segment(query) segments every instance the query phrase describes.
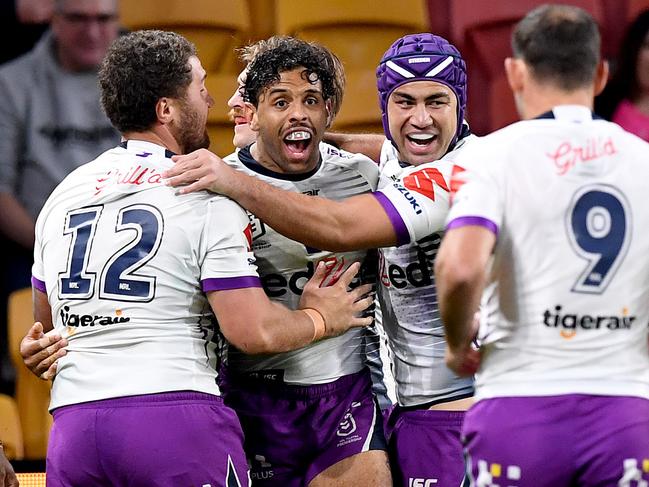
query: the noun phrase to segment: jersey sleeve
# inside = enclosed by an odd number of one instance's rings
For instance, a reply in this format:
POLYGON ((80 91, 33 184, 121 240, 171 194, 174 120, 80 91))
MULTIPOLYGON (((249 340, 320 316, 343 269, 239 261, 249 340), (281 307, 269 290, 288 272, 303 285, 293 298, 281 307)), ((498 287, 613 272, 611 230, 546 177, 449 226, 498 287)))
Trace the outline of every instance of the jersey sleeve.
POLYGON ((450 187, 449 182, 453 164, 447 161, 441 160, 435 162, 412 167, 402 173, 399 180, 386 185, 374 194, 389 217, 397 235, 398 245, 417 241, 443 229, 449 206, 450 187))
POLYGON ((455 160, 455 165, 452 171, 451 184, 452 203, 446 223, 446 230, 469 225, 483 226, 497 235, 503 219, 505 187, 504 183, 502 159, 490 156, 488 147, 481 143, 473 146, 471 151, 466 151, 455 160))
MULTIPOLYGON (((43 215, 45 211, 45 208, 37 219, 35 226, 35 241, 33 255, 32 275, 31 280, 32 287, 46 293, 45 270, 43 256, 43 243, 44 223, 46 219, 43 215)), ((45 207, 47 209, 47 203, 45 207)))
POLYGON ((203 240, 202 244, 205 251, 205 257, 201 265, 201 280, 202 288, 204 292, 254 287, 262 287, 256 268, 254 255, 251 250, 252 242, 252 232, 249 220, 244 210, 234 202, 225 198, 219 197, 211 200, 203 235, 203 240))

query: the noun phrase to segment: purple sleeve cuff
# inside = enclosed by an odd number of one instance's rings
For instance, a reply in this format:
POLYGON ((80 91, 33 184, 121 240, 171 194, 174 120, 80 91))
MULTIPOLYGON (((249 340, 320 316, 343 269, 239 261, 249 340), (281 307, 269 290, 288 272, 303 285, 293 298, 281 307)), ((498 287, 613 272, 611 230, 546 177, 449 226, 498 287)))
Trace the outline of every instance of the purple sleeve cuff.
POLYGON ((213 278, 202 280, 202 288, 205 292, 237 289, 255 287, 263 287, 258 276, 243 276, 242 277, 222 278, 213 278))
POLYGON ((405 244, 410 242, 410 236, 406 226, 398 211, 389 199, 381 191, 372 193, 381 205, 389 218, 395 231, 397 238, 397 246, 405 244))
POLYGON ((32 275, 31 280, 32 287, 44 293, 47 293, 46 286, 45 282, 38 279, 33 276, 32 275))
POLYGON ((459 217, 452 220, 446 225, 446 230, 449 230, 466 226, 481 226, 489 230, 497 236, 498 234, 498 226, 492 221, 488 219, 483 217, 473 216, 466 216, 462 217, 459 217))

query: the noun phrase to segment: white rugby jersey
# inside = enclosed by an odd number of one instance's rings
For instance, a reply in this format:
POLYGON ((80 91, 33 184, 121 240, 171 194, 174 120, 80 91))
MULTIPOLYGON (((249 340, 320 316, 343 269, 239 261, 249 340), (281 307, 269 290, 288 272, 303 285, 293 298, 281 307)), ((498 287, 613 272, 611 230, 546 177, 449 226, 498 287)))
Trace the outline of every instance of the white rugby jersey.
MULTIPOLYGON (((340 252, 334 253, 307 247, 276 232, 262 221, 250 214, 253 231, 253 247, 262 284, 269 298, 282 303, 292 309, 297 309, 303 287, 312 275, 318 262, 324 261, 329 270, 325 283, 330 283, 341 275, 353 262, 366 260, 367 251, 340 252)), ((272 371, 275 378, 289 384, 314 384, 330 382, 342 376, 358 372, 366 362, 365 358, 364 329, 355 328, 340 336, 323 340, 294 351, 270 355, 245 355, 231 347, 228 356, 228 367, 236 373, 247 373, 257 371, 272 371)), ((362 155, 349 153, 323 143, 320 147, 321 161, 317 168, 306 174, 285 174, 271 171, 258 164, 251 155, 249 148, 245 148, 225 158, 225 162, 246 173, 282 189, 337 200, 374 190, 378 179, 378 168, 374 162, 362 155)), ((363 272, 371 272, 364 282, 374 282, 376 262, 375 258, 363 266, 363 272)))
MULTIPOLYGON (((397 247, 381 248, 379 256, 379 281, 377 317, 387 334, 393 363, 399 404, 408 407, 446 402, 473 395, 473 378, 459 378, 445 365, 444 357, 446 344, 444 330, 439 314, 433 264, 443 233, 439 227, 435 232, 414 242, 397 247)), ((413 168, 393 157, 396 153, 392 144, 386 141, 389 147, 383 144, 379 188, 385 188, 398 181, 404 172, 411 173, 413 168)), ((468 145, 472 144, 476 136, 467 135, 443 158, 446 164, 451 161, 468 145)), ((425 164, 434 169, 438 163, 425 164)))
POLYGON ((496 233, 497 241, 482 305, 480 337, 484 351, 482 366, 476 380, 478 397, 555 395, 573 393, 649 397, 649 351, 648 347, 649 297, 649 207, 647 203, 647 181, 649 177, 649 145, 612 123, 592 118, 591 112, 584 106, 558 106, 551 112, 533 120, 516 123, 478 141, 461 154, 456 163, 470 169, 456 175, 458 190, 449 217, 448 229, 467 225, 481 225, 496 233))
POLYGON ((146 142, 131 141, 108 151, 72 173, 52 192, 37 221, 33 273, 33 285, 47 293, 56 330, 69 340, 68 354, 60 359, 52 391, 51 409, 69 404, 132 395, 187 390, 218 394, 216 383, 216 325, 204 291, 260 286, 249 242, 250 227, 246 212, 231 200, 204 192, 181 196, 162 183, 161 172, 173 165, 163 147, 146 142))

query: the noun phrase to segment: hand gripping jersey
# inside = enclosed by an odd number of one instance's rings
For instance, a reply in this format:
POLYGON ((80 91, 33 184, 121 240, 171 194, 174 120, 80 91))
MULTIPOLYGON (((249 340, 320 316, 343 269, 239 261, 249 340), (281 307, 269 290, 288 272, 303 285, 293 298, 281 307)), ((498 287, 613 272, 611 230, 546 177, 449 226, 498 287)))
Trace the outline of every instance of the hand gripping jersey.
POLYGON ((494 257, 482 303, 480 337, 484 351, 481 371, 476 380, 478 397, 559 395, 564 394, 622 395, 649 398, 649 357, 647 324, 649 320, 649 209, 647 202, 647 180, 649 176, 649 145, 612 123, 593 118, 588 108, 580 106, 559 106, 537 119, 520 122, 493 133, 467 148, 455 162, 468 170, 455 176, 458 190, 448 220, 449 229, 464 225, 481 225, 498 234, 494 257))
POLYGON ((51 194, 37 221, 33 273, 33 285, 47 293, 56 330, 69 340, 68 354, 60 360, 52 391, 51 408, 94 400, 151 393, 189 390, 216 394, 215 322, 204 291, 260 286, 249 242, 249 221, 244 211, 232 200, 202 192, 180 197, 162 183, 161 172, 173 165, 162 147, 147 142, 129 141, 126 146, 112 149, 70 174, 51 194))
MULTIPOLYGON (((415 242, 400 246, 379 249, 379 281, 378 300, 380 313, 376 313, 388 337, 396 382, 399 405, 413 406, 450 401, 473 395, 473 378, 459 378, 447 368, 444 361, 445 345, 444 329, 439 316, 433 267, 434 261, 443 233, 440 227, 415 242)), ((407 179, 409 174, 416 173, 426 166, 431 171, 441 166, 447 169, 457 155, 476 140, 477 136, 469 135, 459 141, 454 150, 445 155, 442 161, 413 167, 399 162, 393 147, 387 140, 382 149, 379 190, 392 191, 393 185, 405 182, 406 187, 418 198, 424 198, 424 194, 419 193, 414 179, 407 179)), ((445 214, 448 209, 446 202, 448 179, 444 180, 437 192, 446 194, 443 200, 440 195, 433 201, 434 211, 445 214)), ((409 213, 411 207, 406 207, 409 213)))
MULTIPOLYGON (((334 253, 311 248, 283 236, 255 217, 250 215, 253 231, 253 248, 266 294, 272 299, 282 303, 292 309, 297 309, 303 286, 312 275, 318 262, 324 261, 328 269, 326 283, 334 282, 353 262, 366 260, 367 251, 341 252, 334 253)), ((298 350, 279 354, 260 356, 245 355, 231 347, 228 356, 228 368, 236 373, 265 372, 264 376, 291 384, 316 384, 330 382, 342 376, 358 372, 366 362, 364 338, 365 330, 356 328, 340 336, 323 340, 298 350)), ((320 144, 321 162, 315 170, 304 174, 283 174, 270 171, 257 163, 252 157, 247 147, 225 158, 227 163, 246 173, 282 189, 337 200, 374 190, 378 177, 377 165, 364 156, 345 152, 327 144, 320 144)), ((373 258, 362 272, 372 271, 366 282, 374 282, 376 262, 373 258)), ((357 276, 355 284, 360 283, 357 276)))

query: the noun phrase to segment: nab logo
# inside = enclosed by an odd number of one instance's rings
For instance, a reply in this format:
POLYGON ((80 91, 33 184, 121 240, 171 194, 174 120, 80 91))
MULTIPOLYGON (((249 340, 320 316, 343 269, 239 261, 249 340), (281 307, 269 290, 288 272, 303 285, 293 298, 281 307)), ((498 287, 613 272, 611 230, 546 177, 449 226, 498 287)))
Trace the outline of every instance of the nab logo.
POLYGON ((413 478, 411 478, 413 477, 409 478, 409 482, 408 487, 431 487, 436 484, 437 484, 438 480, 438 479, 413 478))
POLYGON ((403 184, 408 190, 416 192, 434 201, 435 201, 435 197, 434 182, 445 191, 449 192, 450 190, 441 172, 435 168, 426 168, 415 172, 407 176, 403 180, 403 184))

